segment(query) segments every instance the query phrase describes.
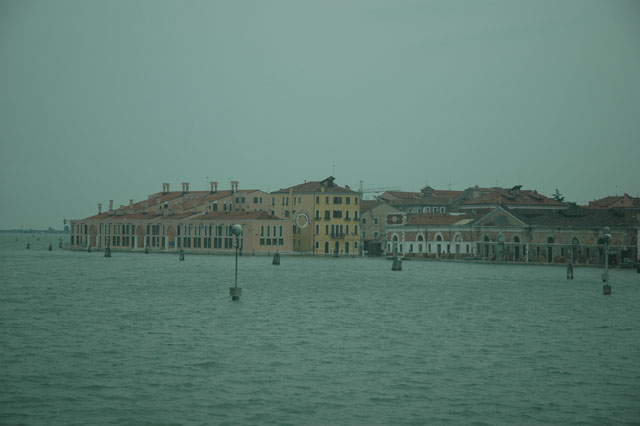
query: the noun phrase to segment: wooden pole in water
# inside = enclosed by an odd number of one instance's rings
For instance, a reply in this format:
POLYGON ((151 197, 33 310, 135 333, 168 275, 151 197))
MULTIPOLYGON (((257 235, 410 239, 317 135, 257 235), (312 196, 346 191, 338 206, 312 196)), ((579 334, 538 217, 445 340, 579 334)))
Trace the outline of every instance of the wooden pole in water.
POLYGON ((608 264, 608 245, 612 238, 609 232, 609 228, 605 226, 604 230, 604 234, 603 238, 604 242, 604 257, 605 255, 604 264, 604 272, 602 276, 603 283, 603 295, 611 295, 611 287, 609 283, 608 264))
POLYGON ((235 274, 234 287, 230 287, 230 294, 233 301, 238 301, 242 293, 242 289, 237 286, 238 268, 238 253, 240 241, 239 238, 243 232, 242 225, 236 224, 231 227, 231 231, 233 235, 235 235, 236 244, 235 251, 235 274))

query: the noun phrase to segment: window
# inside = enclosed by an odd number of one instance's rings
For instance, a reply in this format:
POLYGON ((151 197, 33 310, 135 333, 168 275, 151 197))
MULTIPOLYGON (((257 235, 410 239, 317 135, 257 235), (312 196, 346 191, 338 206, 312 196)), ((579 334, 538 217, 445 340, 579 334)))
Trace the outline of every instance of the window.
POLYGON ((272 206, 275 206, 275 197, 272 197, 272 206))
POLYGON ((342 211, 340 210, 334 210, 333 213, 333 218, 342 218, 342 211))
POLYGON ((379 238, 379 232, 374 232, 374 238, 377 238, 375 239, 379 238))
POLYGON ((441 207, 440 210, 441 213, 445 213, 445 207, 441 207))
POLYGON ((258 197, 253 197, 253 203, 256 204, 258 203, 258 197))
POLYGON ((329 204, 329 198, 327 195, 325 198, 325 204, 329 204))
POLYGON ((325 225, 325 235, 328 235, 329 233, 329 225, 325 225))
POLYGON ((320 202, 320 197, 318 196, 315 197, 316 201, 316 204, 319 204, 320 202))
POLYGON ((338 196, 334 196, 333 199, 333 204, 342 204, 342 197, 338 196))
POLYGON ((320 231, 319 230, 319 225, 315 225, 315 234, 318 235, 319 235, 320 231))
POLYGON ((354 220, 358 220, 358 211, 357 209, 354 213, 354 220))
POLYGON ((316 210, 315 213, 315 218, 316 220, 320 219, 320 210, 316 210))
POLYGON ((358 199, 356 196, 355 201, 356 206, 358 203, 358 199))
POLYGON ((378 218, 374 218, 374 225, 378 225, 378 218))
POLYGON ((366 218, 363 217, 362 220, 363 225, 366 224, 366 218))
POLYGON ((355 228, 354 233, 355 234, 359 233, 358 232, 358 226, 356 225, 353 227, 355 228))
POLYGON ((240 199, 239 197, 235 197, 235 203, 238 204, 240 203, 240 199))
POLYGON ((350 218, 349 214, 350 212, 351 211, 347 210, 345 212, 345 219, 349 220, 350 218))
POLYGON ((351 198, 349 197, 345 197, 345 202, 346 204, 350 204, 351 198))
POLYGON ((244 202, 245 204, 245 197, 243 196, 241 200, 243 204, 244 202))
POLYGON ((287 209, 285 212, 285 217, 290 217, 290 213, 287 209))
POLYGON ((324 219, 326 220, 330 220, 331 216, 330 217, 330 212, 329 210, 325 210, 324 215, 324 219))

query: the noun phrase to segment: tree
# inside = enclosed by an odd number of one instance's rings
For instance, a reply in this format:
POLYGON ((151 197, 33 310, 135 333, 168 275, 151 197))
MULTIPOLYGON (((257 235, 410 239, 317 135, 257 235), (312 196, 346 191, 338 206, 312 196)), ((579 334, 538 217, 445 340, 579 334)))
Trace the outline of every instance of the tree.
POLYGON ((556 201, 563 202, 565 198, 559 191, 556 187, 555 193, 552 195, 552 199, 556 201))

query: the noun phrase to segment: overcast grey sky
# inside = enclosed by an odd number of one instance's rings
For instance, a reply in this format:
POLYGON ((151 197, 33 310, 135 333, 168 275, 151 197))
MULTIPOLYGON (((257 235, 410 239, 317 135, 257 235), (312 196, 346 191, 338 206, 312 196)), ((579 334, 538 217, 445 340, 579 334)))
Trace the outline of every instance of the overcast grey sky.
POLYGON ((192 190, 205 188, 208 181, 217 180, 227 189, 230 179, 239 180, 241 188, 275 189, 330 176, 334 167, 337 183, 417 190, 427 182, 438 189, 521 184, 549 195, 557 188, 570 200, 581 202, 617 192, 640 193, 640 1, 549 0, 337 1, 78 1, 0 0, 0 228, 62 226, 62 218, 83 218, 97 211, 96 203, 114 199, 116 206, 161 190, 162 181, 179 190, 181 181, 190 181, 192 190))

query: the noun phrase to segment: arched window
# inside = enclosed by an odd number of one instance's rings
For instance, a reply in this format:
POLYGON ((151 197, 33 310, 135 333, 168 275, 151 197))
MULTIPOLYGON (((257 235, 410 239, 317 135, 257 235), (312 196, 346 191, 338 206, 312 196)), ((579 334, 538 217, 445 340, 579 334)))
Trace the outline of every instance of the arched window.
POLYGON ((547 243, 549 244, 553 244, 554 242, 554 238, 550 236, 550 237, 547 238, 547 243))
POLYGON ((436 241, 442 241, 442 239, 441 235, 437 235, 436 237, 436 241))
POLYGON ((423 237, 420 233, 417 238, 417 241, 421 242, 424 241, 423 237))
POLYGON ((575 245, 579 245, 580 243, 579 241, 575 236, 572 240, 572 244, 575 245))
POLYGON ((462 242, 462 239, 460 235, 459 234, 455 236, 455 242, 462 242))

